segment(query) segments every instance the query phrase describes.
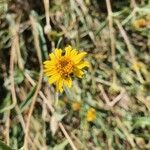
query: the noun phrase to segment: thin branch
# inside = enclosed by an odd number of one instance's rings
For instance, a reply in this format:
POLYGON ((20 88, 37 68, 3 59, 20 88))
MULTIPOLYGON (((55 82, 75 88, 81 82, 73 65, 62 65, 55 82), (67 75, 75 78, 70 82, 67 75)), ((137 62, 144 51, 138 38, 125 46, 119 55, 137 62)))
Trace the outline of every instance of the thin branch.
POLYGON ((27 121, 26 128, 25 136, 24 141, 24 149, 26 150, 26 149, 28 150, 28 142, 29 136, 30 122, 34 107, 34 106, 36 102, 37 97, 41 87, 43 75, 43 71, 42 60, 41 52, 39 44, 39 40, 38 35, 36 28, 37 27, 36 24, 36 20, 31 16, 30 15, 30 19, 32 27, 34 40, 34 44, 37 52, 40 65, 40 73, 38 82, 36 90, 32 99, 32 102, 30 107, 27 121))
MULTIPOLYGON (((64 127, 62 123, 59 123, 59 126, 61 130, 65 136, 71 146, 73 150, 77 150, 77 149, 74 144, 72 140, 67 132, 64 127)), ((45 96, 42 91, 39 91, 39 94, 40 96, 44 101, 47 105, 49 109, 51 112, 51 113, 55 113, 53 112, 55 111, 53 107, 49 101, 45 96)), ((26 73, 25 75, 27 79, 28 79, 32 86, 33 85, 34 87, 35 83, 34 80, 26 73)))
POLYGON ((110 101, 110 100, 105 91, 102 85, 98 85, 99 88, 102 94, 106 104, 109 105, 110 101))
POLYGON ((19 24, 16 24, 16 28, 17 30, 15 35, 16 37, 16 46, 15 44, 16 48, 17 58, 19 68, 22 70, 24 69, 24 68, 21 55, 19 43, 19 35, 18 37, 19 29, 19 24))
POLYGON ((112 107, 123 98, 125 94, 125 90, 123 88, 121 91, 119 95, 111 101, 107 95, 102 85, 98 85, 99 88, 101 92, 107 106, 112 107))
POLYGON ((10 142, 9 134, 10 124, 10 111, 8 111, 7 114, 8 115, 7 118, 5 125, 6 127, 6 142, 8 146, 10 142))
POLYGON ((112 58, 113 72, 113 83, 117 82, 116 81, 115 64, 115 58, 116 60, 115 56, 116 58, 115 53, 115 39, 113 27, 113 23, 112 12, 110 0, 106 0, 106 4, 108 13, 109 29, 111 44, 111 52, 112 58))
POLYGON ((71 146, 73 150, 77 150, 77 149, 72 140, 65 129, 62 123, 59 123, 59 126, 61 130, 67 139, 71 146))
POLYGON ((32 99, 32 104, 31 104, 29 112, 27 121, 26 125, 26 129, 24 141, 24 146, 25 150, 28 149, 28 140, 29 134, 30 122, 34 107, 37 97, 37 96, 39 92, 41 87, 43 71, 41 69, 38 82, 37 88, 34 95, 32 99))
POLYGON ((45 11, 46 20, 46 24, 44 30, 45 28, 45 32, 46 34, 50 32, 51 30, 50 20, 49 13, 49 7, 50 3, 49 5, 49 0, 43 0, 45 11))
MULTIPOLYGON (((19 44, 19 35, 18 37, 19 29, 19 23, 17 24, 15 24, 13 29, 14 31, 13 30, 15 39, 15 45, 14 43, 17 55, 17 59, 16 60, 20 69, 23 70, 24 67, 21 59, 21 56, 19 44)), ((25 131, 25 123, 20 110, 18 104, 16 103, 15 109, 18 115, 19 120, 22 126, 24 133, 25 131)), ((15 99, 17 99, 16 97, 15 99)))
POLYGON ((114 99, 113 98, 113 102, 112 100, 109 105, 112 107, 122 99, 125 95, 125 90, 123 88, 122 90, 118 96, 114 99))
POLYGON ((138 6, 137 5, 135 0, 131 0, 131 7, 133 7, 134 9, 138 6))
POLYGON ((133 136, 129 133, 124 125, 121 120, 117 117, 116 120, 118 127, 122 130, 129 142, 133 148, 135 148, 135 144, 134 141, 133 136))
MULTIPOLYGON (((15 52, 15 44, 16 40, 15 35, 15 30, 14 28, 10 28, 10 31, 12 35, 12 37, 15 37, 11 39, 12 46, 11 47, 10 62, 10 77, 11 85, 10 89, 11 87, 11 93, 13 102, 9 107, 8 105, 7 110, 9 110, 15 107, 17 102, 15 89, 14 76, 14 68, 15 52)), ((9 117, 10 111, 9 111, 7 120, 6 125, 7 132, 6 133, 7 145, 9 145, 9 133, 10 123, 10 119, 9 117)))
MULTIPOLYGON (((137 63, 137 61, 135 57, 134 53, 133 49, 134 51, 134 48, 131 44, 127 35, 127 34, 120 23, 118 23, 120 22, 116 20, 116 23, 123 38, 127 46, 131 59, 131 61, 132 65, 136 63, 137 63)), ((135 72, 136 72, 138 78, 141 83, 144 83, 144 80, 139 70, 136 68, 135 72)))
POLYGON ((15 88, 14 73, 14 64, 15 60, 16 48, 15 43, 16 45, 16 35, 15 37, 16 34, 15 25, 14 28, 10 28, 12 34, 12 38, 11 41, 12 39, 12 44, 10 58, 10 75, 11 87, 11 91, 13 103, 9 106, 8 105, 7 110, 11 109, 15 107, 17 102, 15 88))
MULTIPOLYGON (((52 28, 50 24, 50 20, 49 7, 50 5, 49 0, 43 0, 45 10, 46 24, 44 28, 45 35, 46 33, 49 38, 49 33, 51 32, 52 28)), ((52 49, 54 49, 55 48, 55 44, 51 39, 52 49)))

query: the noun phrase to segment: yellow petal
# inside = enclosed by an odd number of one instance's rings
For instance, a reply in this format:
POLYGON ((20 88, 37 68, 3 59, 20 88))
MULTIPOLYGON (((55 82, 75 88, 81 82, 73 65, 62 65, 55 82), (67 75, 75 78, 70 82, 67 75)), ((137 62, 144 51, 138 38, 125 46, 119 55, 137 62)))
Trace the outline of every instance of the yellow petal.
POLYGON ((59 91, 62 92, 63 90, 63 79, 61 77, 56 83, 56 91, 59 92, 59 91))
POLYGON ((85 57, 87 53, 86 52, 82 52, 80 53, 76 56, 73 58, 74 63, 77 64, 85 57))
POLYGON ((49 77, 48 82, 51 84, 55 82, 60 79, 60 76, 58 75, 51 75, 53 76, 49 77))
POLYGON ((77 77, 82 78, 84 73, 83 71, 79 69, 75 69, 73 73, 77 76, 77 77))
POLYGON ((70 77, 68 77, 68 78, 64 80, 64 85, 67 87, 71 88, 72 85, 72 81, 70 77))
POLYGON ((44 65, 44 69, 45 71, 48 70, 46 71, 52 70, 56 70, 56 65, 44 65))
POLYGON ((57 71, 53 70, 44 70, 45 75, 47 76, 58 75, 57 71))
POLYGON ((50 53, 49 56, 51 60, 55 60, 55 56, 54 53, 50 53))
POLYGON ((66 47, 65 48, 65 56, 70 56, 72 48, 70 45, 66 47))
POLYGON ((78 53, 79 52, 75 49, 73 49, 70 53, 71 56, 73 57, 77 55, 78 53))
POLYGON ((46 71, 56 70, 56 67, 54 66, 44 66, 44 71, 45 71, 48 72, 46 71))
POLYGON ((55 55, 57 58, 61 57, 62 53, 62 50, 57 48, 55 50, 55 55))
POLYGON ((50 61, 48 60, 46 61, 44 61, 43 64, 45 65, 50 63, 50 61))
POLYGON ((85 67, 89 67, 89 62, 85 61, 83 61, 76 66, 78 67, 76 68, 81 69, 85 67))
POLYGON ((46 61, 43 63, 45 68, 50 68, 56 65, 56 62, 54 61, 46 61))

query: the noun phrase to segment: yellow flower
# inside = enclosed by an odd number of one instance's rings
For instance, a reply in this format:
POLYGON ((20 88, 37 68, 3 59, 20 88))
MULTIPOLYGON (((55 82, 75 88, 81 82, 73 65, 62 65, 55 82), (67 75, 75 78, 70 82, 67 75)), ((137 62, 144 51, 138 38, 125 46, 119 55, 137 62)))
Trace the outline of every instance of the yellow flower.
POLYGON ((133 70, 137 71, 135 70, 139 70, 145 65, 141 62, 135 62, 135 64, 134 62, 132 66, 133 70))
POLYGON ((95 120, 96 118, 96 112, 94 108, 90 108, 87 112, 86 118, 88 122, 91 122, 95 120))
POLYGON ((53 53, 49 54, 50 60, 45 61, 44 64, 44 72, 47 77, 48 75, 48 81, 51 85, 53 82, 56 86, 56 91, 59 92, 59 91, 62 92, 64 87, 69 87, 69 89, 72 85, 72 78, 71 80, 72 75, 74 75, 80 78, 82 78, 84 74, 83 70, 82 69, 89 66, 89 64, 88 62, 83 60, 87 53, 85 52, 81 52, 79 53, 75 48, 74 50, 71 46, 67 46, 66 48, 65 46, 65 51, 64 51, 61 49, 56 48, 53 53))
POLYGON ((133 23, 133 25, 136 29, 141 28, 146 26, 146 20, 142 18, 142 19, 135 20, 133 23))
POLYGON ((80 110, 81 106, 81 103, 79 102, 75 102, 72 104, 72 108, 75 112, 76 111, 80 110))

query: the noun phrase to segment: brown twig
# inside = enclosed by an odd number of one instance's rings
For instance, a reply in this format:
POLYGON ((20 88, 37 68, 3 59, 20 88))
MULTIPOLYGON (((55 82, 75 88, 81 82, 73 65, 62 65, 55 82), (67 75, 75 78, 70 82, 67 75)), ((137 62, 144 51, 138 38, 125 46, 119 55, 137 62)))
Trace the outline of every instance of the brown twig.
POLYGON ((9 134, 10 124, 10 111, 8 111, 7 116, 8 114, 7 119, 5 124, 6 128, 6 142, 8 146, 10 142, 9 134))
POLYGON ((106 4, 108 13, 109 29, 110 38, 111 42, 111 51, 112 59, 113 73, 113 83, 117 82, 116 81, 115 65, 115 56, 116 58, 115 53, 115 39, 113 27, 113 23, 112 12, 110 0, 106 0, 106 4))
POLYGON ((29 112, 27 121, 26 126, 25 136, 24 141, 24 146, 25 150, 29 149, 28 148, 28 139, 29 135, 27 134, 29 134, 30 122, 32 114, 34 107, 37 97, 37 96, 39 92, 41 87, 42 79, 43 72, 41 69, 38 82, 37 88, 34 95, 32 99, 32 101, 29 112))
POLYGON ((31 16, 30 15, 30 19, 32 27, 34 40, 34 44, 37 52, 40 65, 40 73, 38 82, 36 90, 32 99, 32 102, 30 107, 27 121, 26 128, 25 136, 24 141, 24 149, 27 150, 28 150, 28 142, 29 132, 30 126, 30 122, 34 107, 38 94, 40 90, 42 81, 43 73, 42 59, 41 52, 39 44, 39 40, 37 31, 36 20, 31 16))
POLYGON ((16 35, 15 37, 16 31, 15 33, 16 29, 15 31, 15 25, 14 28, 11 28, 12 38, 12 44, 10 58, 10 75, 11 87, 11 91, 13 103, 8 107, 7 106, 7 110, 11 109, 15 107, 17 102, 15 88, 14 73, 14 64, 15 60, 16 48, 15 43, 16 45, 16 35))
POLYGON ((19 53, 20 52, 19 47, 19 39, 17 31, 18 31, 19 27, 19 25, 16 25, 12 19, 10 30, 10 31, 12 35, 11 43, 12 43, 11 51, 10 62, 10 76, 11 84, 10 89, 11 87, 11 92, 13 103, 9 106, 5 108, 2 110, 1 111, 1 112, 6 111, 8 111, 8 117, 6 123, 6 127, 7 131, 6 136, 7 134, 7 145, 9 145, 9 134, 10 120, 9 116, 10 112, 10 110, 14 108, 14 106, 19 117, 20 122, 24 131, 25 131, 25 124, 22 116, 20 112, 20 110, 17 104, 16 92, 15 89, 14 72, 14 65, 16 61, 18 61, 18 65, 22 68, 24 67, 22 65, 20 61, 19 63, 20 58, 16 59, 15 58, 16 51, 19 56, 18 57, 20 56, 19 53))
POLYGON ((62 123, 59 123, 59 126, 61 130, 67 139, 71 146, 73 150, 77 150, 77 149, 72 140, 65 129, 62 123))
POLYGON ((131 0, 131 5, 134 9, 138 6, 137 5, 135 0, 131 0))
MULTIPOLYGON (((14 74, 14 69, 15 55, 16 51, 15 47, 16 39, 15 33, 16 35, 15 25, 14 28, 10 28, 11 33, 13 38, 11 40, 12 44, 11 48, 10 61, 10 78, 11 84, 10 88, 13 102, 10 106, 7 107, 7 110, 10 110, 11 109, 15 107, 17 102, 15 89, 14 74)), ((10 121, 9 114, 7 120, 6 125, 6 129, 7 129, 6 134, 7 136, 6 135, 7 141, 8 146, 9 144, 9 135, 10 121)), ((10 112, 11 111, 9 111, 8 115, 10 112)))
POLYGON ((18 37, 19 29, 19 24, 16 24, 16 30, 17 28, 15 36, 16 38, 16 45, 15 43, 16 49, 17 59, 18 65, 21 70, 25 69, 24 68, 21 55, 19 44, 19 35, 18 37))
POLYGON ((120 119, 117 117, 116 120, 118 126, 123 132, 130 143, 133 148, 135 148, 135 145, 134 140, 131 134, 129 133, 128 132, 126 128, 120 119))
POLYGON ((106 104, 109 105, 110 101, 110 100, 105 91, 102 85, 98 85, 99 88, 101 92, 106 104))
MULTIPOLYGON (((49 7, 50 5, 49 0, 43 0, 45 10, 46 24, 44 28, 45 35, 46 33, 49 38, 50 31, 51 33, 52 28, 50 24, 50 20, 49 7)), ((55 44, 51 39, 52 49, 54 49, 55 45, 55 44)))
MULTIPOLYGON (((87 25, 88 26, 92 27, 93 21, 93 20, 88 14, 87 16, 88 10, 86 6, 85 7, 85 2, 82 0, 76 0, 77 5, 79 5, 84 15, 83 20, 85 16, 85 22, 87 25)), ((88 34, 95 46, 97 47, 97 45, 94 34, 92 30, 88 31, 88 34)))
POLYGON ((45 33, 47 33, 51 31, 50 19, 49 14, 49 7, 50 3, 49 5, 49 0, 43 0, 45 11, 46 22, 45 29, 45 33))
POLYGON ((125 90, 123 88, 121 91, 119 95, 111 101, 107 95, 102 85, 98 85, 99 88, 101 92, 107 106, 112 107, 123 98, 125 94, 125 90))
POLYGON ((102 84, 109 86, 113 85, 112 84, 111 82, 98 78, 95 78, 95 81, 102 84))
MULTIPOLYGON (((59 123, 59 126, 61 130, 70 144, 73 150, 77 150, 77 149, 69 135, 65 129, 62 123, 59 123)), ((47 98, 45 96, 41 90, 39 93, 40 96, 44 101, 47 105, 49 109, 53 114, 55 110, 54 109, 47 98)), ((25 75, 27 79, 28 79, 32 86, 33 85, 34 87, 35 83, 34 80, 26 73, 25 75)))
MULTIPOLYGON (((14 31, 13 30, 14 34, 13 37, 15 37, 15 47, 17 55, 17 59, 16 60, 20 69, 23 70, 24 67, 22 62, 20 50, 19 43, 19 35, 18 37, 19 29, 19 23, 17 24, 15 24, 13 29, 14 31)), ((17 102, 15 108, 18 115, 18 117, 22 126, 24 133, 25 131, 25 123, 20 111, 19 106, 18 108, 17 102)))
POLYGON ((112 107, 122 99, 125 95, 125 90, 123 88, 122 90, 118 96, 111 101, 109 105, 112 107))
MULTIPOLYGON (((133 49, 135 48, 131 45, 131 44, 127 35, 127 34, 120 23, 118 23, 120 22, 116 20, 116 23, 123 38, 127 46, 131 59, 131 61, 132 65, 136 63, 137 63, 137 61, 135 57, 133 49)), ((144 79, 143 79, 141 74, 139 70, 136 68, 135 67, 136 70, 135 71, 140 82, 143 83, 144 83, 144 79)))

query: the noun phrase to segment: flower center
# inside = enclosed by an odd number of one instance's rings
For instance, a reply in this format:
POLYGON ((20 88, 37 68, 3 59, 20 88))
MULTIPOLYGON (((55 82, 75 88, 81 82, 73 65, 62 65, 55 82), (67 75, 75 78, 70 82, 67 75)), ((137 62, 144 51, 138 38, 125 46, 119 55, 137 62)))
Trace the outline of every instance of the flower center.
POLYGON ((70 59, 64 57, 60 59, 57 65, 57 69, 61 76, 65 76, 66 77, 73 72, 73 64, 70 59))

